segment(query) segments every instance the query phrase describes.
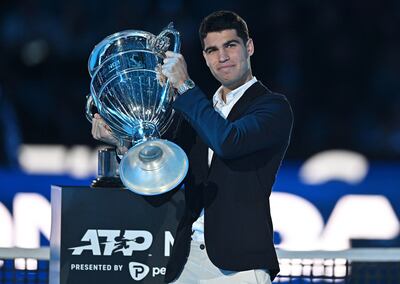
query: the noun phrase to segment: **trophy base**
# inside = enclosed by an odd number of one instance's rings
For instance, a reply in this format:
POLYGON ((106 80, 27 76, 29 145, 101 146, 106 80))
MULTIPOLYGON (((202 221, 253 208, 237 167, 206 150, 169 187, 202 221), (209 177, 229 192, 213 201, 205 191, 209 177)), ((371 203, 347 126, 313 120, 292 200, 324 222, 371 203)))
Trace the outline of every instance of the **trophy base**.
POLYGON ((188 159, 184 151, 177 145, 167 140, 159 139, 151 139, 131 147, 128 152, 124 155, 120 163, 119 173, 120 177, 127 189, 141 195, 158 195, 169 191, 177 187, 183 180, 187 173, 189 164, 188 159))
POLYGON ((91 188, 123 188, 125 187, 119 177, 98 177, 97 179, 93 180, 91 184, 91 188))

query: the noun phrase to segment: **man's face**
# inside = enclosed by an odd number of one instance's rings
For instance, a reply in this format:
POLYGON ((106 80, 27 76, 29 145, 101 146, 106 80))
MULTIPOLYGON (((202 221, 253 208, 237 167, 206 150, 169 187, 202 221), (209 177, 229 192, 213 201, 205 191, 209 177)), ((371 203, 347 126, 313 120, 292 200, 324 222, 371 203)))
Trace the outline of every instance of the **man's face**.
POLYGON ((210 32, 204 39, 204 48, 203 53, 206 63, 214 77, 225 87, 231 90, 241 85, 251 79, 251 74, 250 57, 254 51, 253 41, 250 38, 246 44, 238 35, 235 29, 229 29, 218 32, 210 32))

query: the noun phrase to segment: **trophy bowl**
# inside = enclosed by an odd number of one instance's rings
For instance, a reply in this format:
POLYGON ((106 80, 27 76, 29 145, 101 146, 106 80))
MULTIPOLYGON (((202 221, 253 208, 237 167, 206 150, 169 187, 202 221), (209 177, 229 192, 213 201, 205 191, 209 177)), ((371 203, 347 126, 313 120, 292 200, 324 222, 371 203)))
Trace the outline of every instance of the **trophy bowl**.
POLYGON ((132 146, 120 161, 119 172, 121 180, 128 189, 142 195, 157 195, 168 191, 176 187, 185 178, 188 168, 188 159, 183 150, 177 145, 161 138, 173 120, 174 111, 171 105, 174 95, 174 91, 168 81, 162 82, 157 70, 163 62, 164 54, 170 46, 170 36, 174 39, 173 52, 179 52, 180 46, 179 34, 171 24, 157 36, 145 31, 129 30, 113 34, 109 36, 95 46, 90 56, 88 64, 89 72, 92 78, 90 86, 91 94, 88 100, 86 111, 88 116, 90 105, 95 105, 100 115, 110 127, 115 137, 122 141, 131 140, 132 146))

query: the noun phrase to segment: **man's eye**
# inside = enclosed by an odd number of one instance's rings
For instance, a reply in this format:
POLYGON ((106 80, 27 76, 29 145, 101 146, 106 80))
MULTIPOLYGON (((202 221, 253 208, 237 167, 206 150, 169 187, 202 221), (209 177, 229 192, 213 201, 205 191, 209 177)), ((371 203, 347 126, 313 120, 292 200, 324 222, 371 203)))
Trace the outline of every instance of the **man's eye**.
POLYGON ((232 43, 228 44, 228 47, 235 47, 237 45, 235 43, 232 43))
POLYGON ((213 53, 215 50, 207 50, 206 53, 209 54, 213 53))

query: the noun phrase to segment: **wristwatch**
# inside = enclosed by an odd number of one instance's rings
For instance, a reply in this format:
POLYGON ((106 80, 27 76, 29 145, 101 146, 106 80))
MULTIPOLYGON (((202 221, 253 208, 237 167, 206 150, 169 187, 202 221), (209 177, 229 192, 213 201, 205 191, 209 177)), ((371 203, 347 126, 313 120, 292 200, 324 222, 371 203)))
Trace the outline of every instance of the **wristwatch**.
POLYGON ((193 89, 195 87, 195 83, 190 79, 188 79, 186 80, 177 88, 177 93, 178 91, 179 95, 181 95, 190 89, 193 89))

